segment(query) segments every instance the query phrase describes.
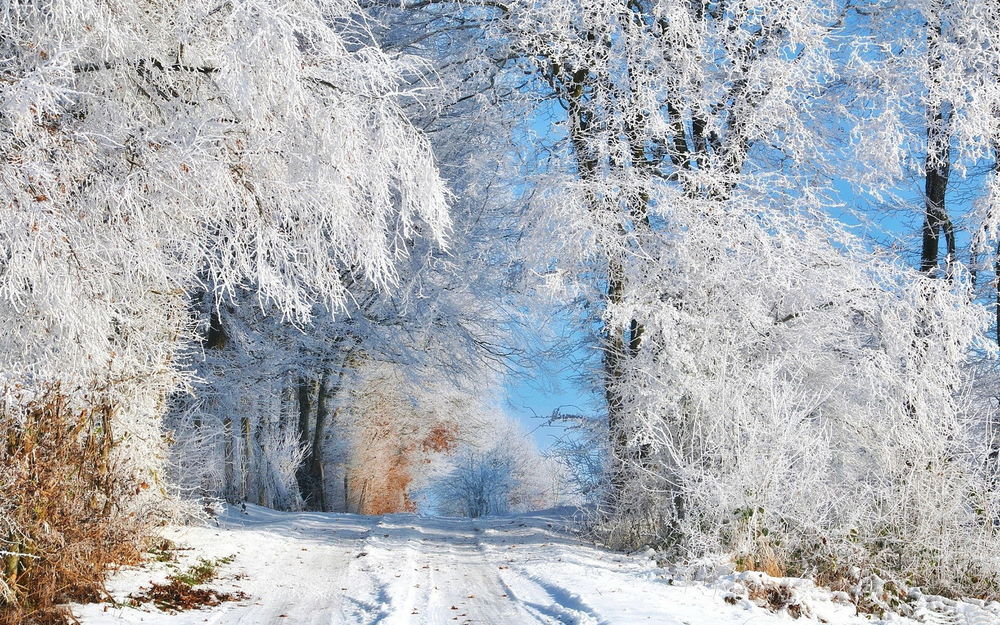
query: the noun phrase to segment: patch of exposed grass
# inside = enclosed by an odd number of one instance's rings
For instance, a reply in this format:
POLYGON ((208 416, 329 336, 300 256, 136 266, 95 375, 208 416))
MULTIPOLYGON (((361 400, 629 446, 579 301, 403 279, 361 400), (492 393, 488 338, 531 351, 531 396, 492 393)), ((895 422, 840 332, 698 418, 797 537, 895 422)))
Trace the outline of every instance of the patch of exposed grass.
POLYGON ((228 557, 211 560, 200 558, 197 563, 189 567, 186 572, 171 575, 168 579, 192 586, 200 585, 212 580, 217 576, 217 570, 219 566, 231 563, 235 556, 228 556, 228 557))
POLYGON ((151 603, 161 610, 172 612, 183 611, 218 605, 223 602, 244 600, 250 597, 239 591, 230 593, 212 589, 196 587, 207 583, 217 577, 218 567, 232 562, 235 556, 229 556, 212 560, 201 558, 186 570, 169 576, 166 583, 152 583, 150 587, 129 595, 129 603, 134 606, 151 603))

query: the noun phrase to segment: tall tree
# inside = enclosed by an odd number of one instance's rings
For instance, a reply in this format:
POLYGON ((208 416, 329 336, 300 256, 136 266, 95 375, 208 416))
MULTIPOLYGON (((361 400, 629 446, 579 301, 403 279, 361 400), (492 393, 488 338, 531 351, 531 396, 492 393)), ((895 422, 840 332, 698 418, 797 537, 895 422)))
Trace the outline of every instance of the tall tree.
MULTIPOLYGON (((160 427, 169 394, 179 386, 191 333, 188 296, 208 286, 221 297, 251 285, 260 302, 303 322, 318 308, 342 310, 349 299, 347 283, 357 281, 382 289, 392 284, 408 241, 423 237, 443 246, 450 225, 446 192, 427 142, 403 114, 399 99, 407 64, 380 51, 354 20, 359 7, 342 0, 224 3, 184 0, 178 2, 18 3, 0 11, 0 69, 4 84, 0 113, 0 191, 6 214, 0 229, 0 346, 0 372, 5 388, 23 393, 4 406, 4 414, 18 424, 17 411, 52 388, 65 395, 69 411, 105 406, 112 418, 99 427, 114 439, 115 470, 133 483, 156 483, 166 440, 160 427)), ((2 530, 37 538, 52 535, 50 529, 15 527, 2 530)), ((0 580, 17 589, 25 558, 0 580)), ((236 414, 229 416, 247 446, 254 440, 236 414)), ((129 510, 131 500, 111 503, 104 509, 129 510)), ((38 501, 11 501, 31 511, 38 501)), ((160 490, 138 489, 147 500, 160 490)))
POLYGON ((941 48, 945 45, 942 22, 943 2, 938 2, 931 9, 927 24, 928 90, 927 119, 927 144, 925 160, 924 213, 920 270, 928 274, 937 270, 939 263, 939 240, 943 232, 946 243, 946 269, 955 260, 956 246, 954 227, 948 214, 946 199, 951 163, 950 145, 951 139, 950 121, 951 115, 951 102, 940 101, 939 85, 943 61, 941 48))
POLYGON ((644 328, 635 319, 621 326, 608 324, 602 310, 622 304, 647 243, 671 227, 648 216, 653 186, 679 188, 686 198, 722 201, 735 190, 752 149, 776 132, 814 136, 798 107, 813 95, 829 70, 829 34, 840 18, 835 8, 821 3, 765 3, 759 7, 715 3, 593 2, 586 0, 481 3, 470 0, 422 2, 413 6, 428 13, 441 30, 478 27, 491 44, 495 66, 532 77, 518 92, 534 103, 533 125, 550 124, 549 131, 565 136, 563 171, 572 176, 558 181, 559 191, 576 205, 544 195, 551 208, 561 211, 570 233, 593 242, 590 251, 602 256, 601 267, 590 269, 603 339, 604 384, 611 438, 614 490, 622 488, 627 457, 643 452, 629 443, 622 415, 621 381, 642 341, 644 328))
POLYGON ((177 450, 177 474, 186 476, 193 467, 215 466, 211 477, 190 476, 198 483, 213 482, 209 490, 235 501, 245 499, 279 507, 295 507, 299 495, 307 508, 322 509, 340 505, 342 496, 319 496, 339 488, 336 477, 323 474, 348 434, 338 420, 356 399, 347 391, 357 383, 359 362, 401 367, 414 387, 445 379, 472 394, 495 382, 494 371, 505 369, 520 356, 508 331, 520 292, 513 251, 517 246, 517 211, 511 208, 514 178, 506 174, 510 139, 502 134, 504 112, 495 99, 479 96, 470 66, 454 67, 457 53, 473 63, 478 45, 474 40, 451 41, 447 52, 423 32, 405 32, 401 22, 390 32, 382 32, 382 19, 367 19, 385 52, 409 61, 402 110, 411 123, 421 128, 451 194, 451 229, 447 249, 424 237, 413 236, 401 245, 406 257, 397 259, 392 287, 386 290, 349 275, 345 281, 348 296, 343 309, 332 314, 316 306, 308 327, 288 319, 275 307, 260 307, 251 291, 239 294, 235 305, 223 304, 216 318, 204 306, 198 314, 205 337, 205 353, 197 355, 200 384, 190 401, 180 402, 171 415, 171 424, 181 437, 234 439, 198 453, 177 450), (226 430, 225 421, 236 405, 254 429, 267 433, 275 423, 291 422, 305 455, 292 480, 279 458, 289 455, 286 438, 270 434, 262 436, 267 448, 258 449, 252 460, 234 432, 226 430), (224 328, 230 339, 221 349, 209 349, 216 324, 224 328), (228 456, 236 471, 222 470, 228 456), (194 420, 209 424, 198 431, 194 420), (267 485, 244 488, 244 482, 267 485), (323 377, 341 382, 322 384, 323 377))

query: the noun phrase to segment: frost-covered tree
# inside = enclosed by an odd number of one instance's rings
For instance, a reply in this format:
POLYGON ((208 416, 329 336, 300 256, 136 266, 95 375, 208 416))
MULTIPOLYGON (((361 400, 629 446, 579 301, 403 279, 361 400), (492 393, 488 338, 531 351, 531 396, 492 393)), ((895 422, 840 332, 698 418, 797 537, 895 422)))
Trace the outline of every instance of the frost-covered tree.
POLYGON ((384 49, 406 58, 421 57, 407 68, 403 112, 426 136, 441 172, 451 191, 451 239, 447 250, 428 239, 415 238, 405 243, 406 257, 395 262, 396 280, 391 290, 361 281, 350 282, 344 310, 335 315, 316 307, 308 327, 293 322, 272 306, 260 308, 249 290, 228 303, 209 291, 192 302, 201 324, 203 350, 195 354, 200 382, 192 399, 177 402, 169 423, 182 445, 175 446, 174 460, 184 488, 237 501, 245 498, 283 507, 329 508, 321 494, 333 485, 321 469, 346 434, 337 416, 352 408, 350 389, 356 382, 355 362, 378 363, 407 370, 408 384, 421 385, 423 380, 448 380, 459 389, 479 388, 518 355, 509 331, 521 280, 513 261, 518 243, 518 212, 512 208, 516 178, 508 165, 510 108, 468 80, 470 65, 454 62, 459 49, 464 59, 473 59, 481 48, 474 38, 451 39, 447 51, 404 24, 393 14, 368 19, 384 49), (298 444, 306 453, 292 481, 288 474, 256 475, 273 472, 280 464, 264 458, 288 456, 283 440, 264 435, 274 449, 252 449, 258 428, 268 430, 273 422, 282 432, 299 431, 298 444), (258 481, 284 483, 291 497, 270 498, 272 490, 247 486, 258 481))
POLYGON ((461 444, 455 445, 449 456, 441 459, 425 481, 426 486, 422 494, 428 505, 438 512, 449 515, 475 517, 520 513, 563 505, 573 500, 568 493, 566 467, 553 458, 542 454, 527 432, 503 413, 493 408, 462 430, 461 444))
POLYGON ((991 218, 987 216, 993 177, 993 154, 998 136, 998 94, 996 88, 1000 59, 996 48, 1000 9, 994 2, 916 0, 904 2, 865 2, 856 4, 843 34, 852 42, 841 61, 838 83, 843 104, 853 114, 838 120, 853 137, 855 160, 845 162, 844 179, 857 183, 858 193, 871 192, 878 203, 917 216, 920 270, 947 276, 949 262, 962 260, 974 270, 985 269, 993 255, 991 218))
MULTIPOLYGON (((416 238, 443 243, 449 228, 445 189, 428 144, 401 111, 400 95, 409 60, 381 51, 358 21, 356 5, 341 0, 225 3, 192 0, 176 2, 21 3, 0 13, 3 89, 0 99, 0 190, 6 210, 0 233, 0 319, 3 327, 0 362, 9 411, 55 386, 78 407, 109 404, 120 472, 155 484, 163 456, 159 426, 168 394, 177 387, 190 331, 187 294, 207 288, 222 298, 252 288, 263 305, 298 321, 307 321, 316 309, 343 311, 355 282, 385 289, 397 280, 396 266, 416 238)), ((0 539, 21 541, 13 526, 0 539)))
POLYGON ((250 284, 285 314, 307 319, 316 303, 342 309, 351 280, 392 283, 396 257, 405 251, 405 238, 425 233, 441 241, 448 227, 445 194, 427 145, 402 116, 394 92, 401 66, 341 24, 352 11, 350 3, 243 3, 237 6, 192 2, 169 7, 139 3, 53 9, 30 5, 5 13, 7 86, 4 101, 5 193, 12 211, 5 223, 3 293, 10 322, 4 335, 5 368, 27 381, 149 378, 149 373, 172 372, 183 318, 183 293, 196 284, 210 284, 222 294, 250 284))
POLYGON ((647 510, 645 520, 621 510, 623 541, 635 540, 628 532, 647 532, 654 540, 679 541, 696 550, 734 552, 746 566, 847 574, 845 562, 867 572, 890 572, 940 588, 959 580, 965 571, 974 571, 985 589, 996 580, 998 492, 985 467, 990 449, 981 435, 982 415, 972 409, 964 363, 972 348, 983 347, 984 310, 968 305, 964 290, 877 260, 822 216, 782 214, 737 197, 715 207, 715 219, 704 220, 703 207, 675 198, 663 204, 663 216, 679 226, 647 266, 639 294, 610 311, 620 325, 635 316, 644 324, 648 338, 623 384, 643 388, 642 393, 625 392, 630 444, 642 450, 628 497, 633 510, 647 510))
MULTIPOLYGON (((816 95, 830 69, 830 34, 841 18, 835 5, 820 3, 763 3, 760 7, 717 3, 675 3, 560 1, 480 3, 473 1, 420 3, 436 20, 449 21, 457 28, 473 23, 482 29, 500 66, 527 75, 519 92, 536 101, 536 118, 550 123, 563 140, 546 172, 555 175, 539 184, 556 190, 541 198, 564 231, 561 265, 571 270, 574 251, 592 280, 587 287, 593 300, 612 305, 620 302, 628 288, 629 257, 641 254, 642 239, 664 228, 648 218, 653 185, 679 187, 690 197, 719 198, 732 193, 753 149, 778 132, 816 136, 796 107, 816 95)), ((631 354, 641 344, 642 327, 630 327, 620 330, 605 326, 604 364, 609 415, 616 456, 620 461, 625 441, 617 434, 622 398, 615 395, 631 354)))
MULTIPOLYGON (((874 194, 900 184, 915 145, 932 145, 921 166, 936 189, 946 160, 981 158, 994 131, 990 82, 992 5, 968 2, 610 2, 583 0, 465 1, 418 2, 412 7, 443 32, 478 28, 500 75, 523 77, 516 94, 526 109, 525 142, 545 135, 546 163, 525 181, 534 191, 538 271, 591 306, 602 343, 610 454, 606 526, 622 543, 660 541, 688 548, 735 551, 753 561, 765 549, 777 549, 791 569, 845 561, 931 583, 953 582, 966 564, 993 580, 1000 569, 989 557, 996 496, 982 470, 988 456, 967 397, 966 357, 980 343, 983 311, 967 301, 966 271, 953 259, 947 281, 930 281, 864 249, 829 218, 844 185, 874 194), (788 488, 813 449, 832 451, 825 473, 839 489, 870 488, 870 505, 860 518, 835 517, 824 486, 788 488), (964 125, 948 121, 947 141, 940 132, 948 106, 961 106, 964 125), (753 528, 779 504, 779 520, 759 532, 753 528), (757 500, 764 492, 783 493, 783 502, 757 500), (880 410, 879 418, 858 422, 856 416, 880 410), (879 98, 879 106, 861 107, 867 98, 879 98), (934 60, 947 51, 957 63, 934 60), (877 24, 875 16, 904 16, 877 24), (960 75, 977 74, 963 86, 960 75)), ((945 228, 935 197, 919 202, 935 233, 945 228)))

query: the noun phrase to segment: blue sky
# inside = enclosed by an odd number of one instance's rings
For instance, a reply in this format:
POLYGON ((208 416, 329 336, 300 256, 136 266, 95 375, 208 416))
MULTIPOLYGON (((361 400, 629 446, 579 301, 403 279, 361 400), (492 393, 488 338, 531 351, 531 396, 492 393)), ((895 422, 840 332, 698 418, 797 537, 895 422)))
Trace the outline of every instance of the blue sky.
POLYGON ((564 362, 555 361, 540 364, 547 370, 532 380, 520 376, 509 378, 505 386, 505 398, 504 407, 508 414, 516 418, 532 435, 540 449, 545 450, 561 432, 559 428, 544 427, 544 419, 556 409, 566 413, 592 414, 599 409, 599 398, 594 392, 573 379, 575 372, 566 368, 564 362))
POLYGON ((531 353, 520 365, 520 369, 506 377, 502 391, 502 409, 522 424, 531 433, 539 448, 545 451, 562 433, 562 428, 545 426, 546 419, 557 409, 564 414, 599 416, 604 413, 603 396, 581 376, 601 367, 601 357, 587 333, 594 331, 582 324, 578 314, 569 309, 553 304, 553 308, 542 316, 544 327, 535 329, 535 334, 525 327, 528 334, 523 338, 535 344, 527 346, 531 353))

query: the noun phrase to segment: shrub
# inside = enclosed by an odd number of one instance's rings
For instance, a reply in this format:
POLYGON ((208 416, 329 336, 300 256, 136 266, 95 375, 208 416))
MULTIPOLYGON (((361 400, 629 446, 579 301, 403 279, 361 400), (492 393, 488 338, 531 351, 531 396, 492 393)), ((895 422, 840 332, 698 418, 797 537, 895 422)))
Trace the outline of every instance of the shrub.
POLYGON ((975 349, 990 350, 983 336, 987 320, 980 309, 966 305, 968 284, 960 274, 951 281, 934 279, 893 264, 872 261, 867 251, 846 233, 809 215, 767 209, 735 201, 716 206, 711 220, 703 218, 700 205, 664 202, 665 217, 678 231, 653 257, 635 288, 640 294, 608 312, 621 329, 634 321, 644 327, 642 347, 628 358, 628 371, 612 389, 623 401, 614 432, 621 475, 629 476, 609 506, 612 542, 628 546, 650 542, 673 545, 681 554, 730 553, 745 567, 830 578, 872 576, 938 593, 996 595, 1000 589, 1000 499, 990 438, 984 434, 982 410, 970 401, 971 374, 967 356, 975 349))
POLYGON ((103 574, 110 563, 137 561, 143 526, 127 506, 149 484, 132 482, 116 461, 116 440, 111 425, 115 407, 106 399, 96 399, 83 405, 55 387, 23 404, 9 399, 0 407, 0 430, 4 437, 0 443, 0 551, 3 555, 0 573, 0 625, 60 622, 68 617, 56 605, 65 601, 91 599, 101 594, 103 574))

